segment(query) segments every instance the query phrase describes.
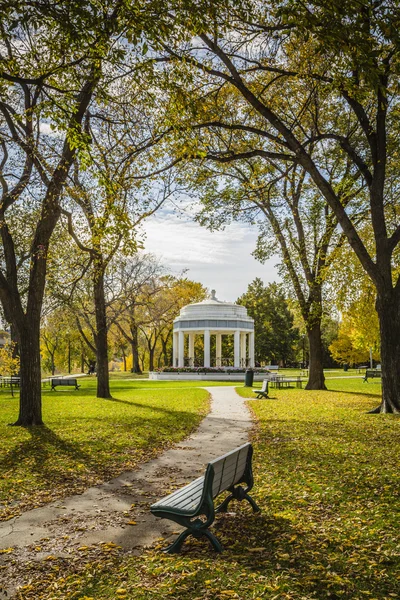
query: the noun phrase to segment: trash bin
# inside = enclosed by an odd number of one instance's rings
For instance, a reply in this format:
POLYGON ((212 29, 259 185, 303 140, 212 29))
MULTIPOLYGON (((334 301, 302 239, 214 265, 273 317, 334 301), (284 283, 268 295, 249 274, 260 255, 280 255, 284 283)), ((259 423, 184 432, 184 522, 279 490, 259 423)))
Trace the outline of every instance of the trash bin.
POLYGON ((346 362, 343 366, 343 369, 346 373, 348 370, 349 366, 346 362))
POLYGON ((245 373, 245 387, 252 387, 253 383, 254 375, 254 371, 251 369, 247 369, 245 373))

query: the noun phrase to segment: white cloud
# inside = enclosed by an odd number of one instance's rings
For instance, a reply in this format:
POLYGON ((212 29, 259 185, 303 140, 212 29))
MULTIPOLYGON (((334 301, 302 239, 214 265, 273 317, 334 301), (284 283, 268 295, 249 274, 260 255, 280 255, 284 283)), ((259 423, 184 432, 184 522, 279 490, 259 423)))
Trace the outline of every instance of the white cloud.
POLYGON ((158 255, 166 265, 177 272, 187 268, 189 277, 202 283, 210 289, 216 289, 218 298, 222 300, 232 301, 246 291, 248 285, 255 277, 259 277, 266 282, 277 280, 278 276, 274 266, 279 259, 272 259, 264 265, 255 260, 251 254, 255 247, 257 235, 257 228, 234 222, 222 231, 211 232, 191 220, 179 218, 174 214, 162 211, 147 220, 143 228, 145 232, 144 243, 145 251, 158 255))

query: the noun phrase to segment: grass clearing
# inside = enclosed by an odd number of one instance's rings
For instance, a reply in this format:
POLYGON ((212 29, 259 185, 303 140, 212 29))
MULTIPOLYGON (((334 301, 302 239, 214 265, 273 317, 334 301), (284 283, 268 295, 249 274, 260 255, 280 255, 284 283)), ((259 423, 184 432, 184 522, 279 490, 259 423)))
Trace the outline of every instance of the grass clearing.
MULTIPOLYGON (((400 417, 391 415, 371 415, 366 413, 379 403, 380 387, 377 383, 363 384, 360 379, 328 381, 329 391, 317 392, 297 389, 272 390, 273 400, 251 400, 250 405, 258 422, 253 430, 255 483, 253 494, 263 513, 254 516, 245 505, 230 508, 238 513, 218 517, 213 529, 226 548, 222 555, 215 555, 204 540, 186 542, 182 555, 164 556, 157 547, 139 557, 114 556, 100 557, 83 568, 73 566, 57 590, 49 579, 44 598, 94 599, 103 600, 114 598, 194 600, 238 598, 242 600, 369 600, 398 598, 400 586, 399 512, 400 478, 398 455, 400 417)), ((240 395, 250 398, 254 396, 250 388, 239 388, 240 395)))
POLYGON ((72 493, 78 493, 95 484, 113 477, 125 470, 134 468, 138 463, 159 453, 164 448, 180 440, 196 427, 208 410, 208 393, 204 390, 178 382, 170 389, 165 385, 154 386, 150 381, 116 380, 112 382, 113 400, 102 400, 95 397, 96 378, 82 378, 80 390, 58 388, 56 392, 45 389, 43 393, 43 413, 46 426, 38 428, 23 428, 7 426, 18 417, 18 397, 12 398, 9 391, 2 389, 0 393, 1 412, 0 433, 2 441, 0 455, 0 519, 5 520, 23 511, 72 493))

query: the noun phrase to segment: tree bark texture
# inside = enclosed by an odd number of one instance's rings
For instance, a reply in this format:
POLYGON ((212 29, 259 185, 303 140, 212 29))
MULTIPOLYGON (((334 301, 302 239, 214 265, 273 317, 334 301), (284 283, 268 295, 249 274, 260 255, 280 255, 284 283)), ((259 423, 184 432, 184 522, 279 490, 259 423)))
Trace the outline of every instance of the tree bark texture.
POLYGON ((138 341, 138 328, 136 324, 131 324, 131 345, 133 361, 132 368, 132 372, 137 374, 141 374, 142 370, 140 366, 139 354, 138 341))
POLYGON ((35 324, 31 318, 24 328, 20 328, 19 337, 20 361, 20 407, 18 420, 13 424, 24 427, 38 425, 42 425, 41 386, 40 344, 40 323, 39 319, 35 324))
POLYGON ((155 348, 153 347, 154 348, 149 347, 149 371, 154 371, 154 358, 155 348))
POLYGON ((320 322, 316 322, 310 329, 307 329, 307 333, 309 344, 309 378, 305 389, 310 390, 326 390, 325 379, 323 369, 323 352, 320 322))
POLYGON ((380 413, 400 413, 400 305, 399 290, 391 290, 390 294, 377 296, 376 307, 379 316, 381 343, 382 383, 382 402, 378 410, 380 413))
POLYGON ((104 287, 104 271, 100 267, 95 274, 93 283, 94 289, 95 316, 96 322, 96 353, 97 393, 97 398, 111 398, 109 382, 108 353, 107 325, 106 310, 104 287))

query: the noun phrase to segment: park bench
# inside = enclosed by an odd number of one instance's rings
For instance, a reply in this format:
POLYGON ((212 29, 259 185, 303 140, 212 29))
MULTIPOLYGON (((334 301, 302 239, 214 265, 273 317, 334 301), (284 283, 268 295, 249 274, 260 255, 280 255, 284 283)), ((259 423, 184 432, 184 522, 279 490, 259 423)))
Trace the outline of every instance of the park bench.
POLYGON ((364 376, 363 380, 364 382, 368 382, 368 379, 371 378, 381 378, 382 372, 380 369, 375 370, 367 369, 364 376))
POLYGON ((248 494, 253 486, 252 463, 252 446, 249 442, 212 461, 208 464, 204 475, 152 505, 149 510, 157 517, 169 519, 186 528, 171 545, 166 548, 165 552, 172 553, 179 552, 185 539, 190 535, 198 538, 205 536, 209 539, 215 551, 221 552, 223 548, 218 540, 209 530, 215 518, 215 514, 226 512, 229 503, 234 499, 248 501, 252 507, 254 512, 260 512, 259 508, 253 499, 248 494), (230 493, 220 505, 214 508, 214 500, 226 490, 230 493), (247 487, 240 486, 243 482, 247 487))
POLYGON ((77 383, 77 379, 75 378, 52 378, 51 381, 51 390, 56 390, 54 389, 58 386, 74 386, 77 391, 80 387, 77 383))
POLYGON ((269 400, 268 391, 269 379, 264 379, 263 382, 261 389, 253 389, 253 393, 257 394, 256 398, 259 399, 264 398, 268 398, 269 400))
POLYGON ((18 376, 13 376, 11 377, 2 377, 1 380, 1 385, 5 387, 12 386, 20 387, 20 377, 18 376))

